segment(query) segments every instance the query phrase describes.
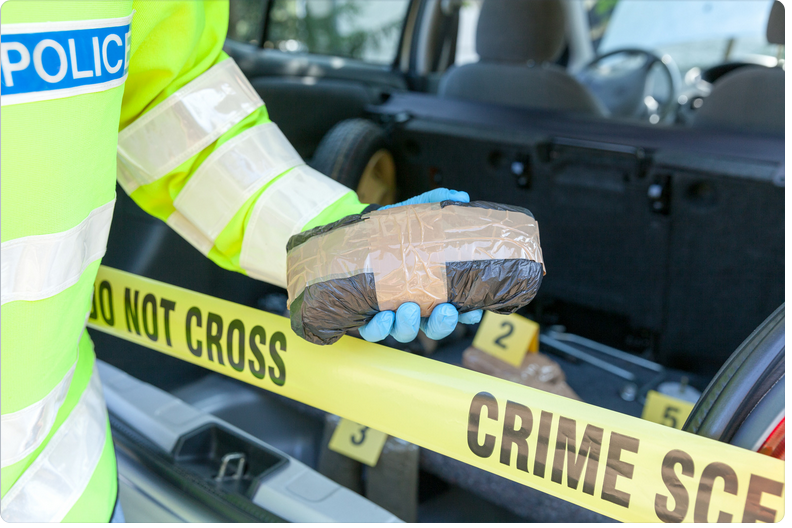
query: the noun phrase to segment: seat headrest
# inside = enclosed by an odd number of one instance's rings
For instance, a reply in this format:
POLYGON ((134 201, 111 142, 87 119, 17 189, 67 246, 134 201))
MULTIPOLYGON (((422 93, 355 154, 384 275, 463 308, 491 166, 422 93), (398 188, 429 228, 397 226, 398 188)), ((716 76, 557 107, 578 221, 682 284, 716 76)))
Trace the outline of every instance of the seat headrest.
POLYGON ((784 6, 780 1, 776 0, 772 6, 768 20, 766 34, 767 39, 769 43, 783 45, 785 44, 785 34, 784 36, 785 24, 784 18, 785 12, 784 6))
POLYGON ((476 37, 476 51, 482 61, 524 63, 532 60, 538 62, 553 61, 559 57, 563 50, 565 42, 565 18, 561 0, 484 0, 479 16, 476 37))

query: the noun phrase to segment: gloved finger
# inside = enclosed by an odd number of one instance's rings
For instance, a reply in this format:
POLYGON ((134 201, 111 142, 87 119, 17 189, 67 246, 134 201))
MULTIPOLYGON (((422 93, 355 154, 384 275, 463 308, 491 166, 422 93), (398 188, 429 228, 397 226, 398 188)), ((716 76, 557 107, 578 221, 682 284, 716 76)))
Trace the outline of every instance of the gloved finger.
POLYGON ((459 314, 459 324, 475 324, 480 322, 482 318, 483 314, 483 309, 476 310, 459 314))
POLYGON ((421 322, 421 328, 430 339, 437 340, 441 339, 449 335, 453 331, 457 324, 459 315, 455 307, 448 303, 443 303, 435 307, 430 316, 421 322))
POLYGON ((366 324, 358 328, 361 337, 370 342, 377 342, 382 340, 389 335, 393 326, 395 315, 393 311, 383 311, 378 313, 366 324))
POLYGON ((420 320, 420 308, 416 303, 408 302, 402 304, 396 311, 395 320, 391 334, 398 342, 406 343, 414 340, 418 333, 420 320))
POLYGON ((405 205, 412 205, 439 202, 449 200, 468 203, 470 200, 468 192, 451 190, 444 188, 437 188, 399 203, 382 207, 381 209, 385 209, 405 205))
POLYGON ((451 190, 444 188, 439 188, 426 192, 414 198, 417 200, 421 200, 415 203, 431 203, 449 200, 464 202, 469 202, 470 200, 468 192, 451 190))

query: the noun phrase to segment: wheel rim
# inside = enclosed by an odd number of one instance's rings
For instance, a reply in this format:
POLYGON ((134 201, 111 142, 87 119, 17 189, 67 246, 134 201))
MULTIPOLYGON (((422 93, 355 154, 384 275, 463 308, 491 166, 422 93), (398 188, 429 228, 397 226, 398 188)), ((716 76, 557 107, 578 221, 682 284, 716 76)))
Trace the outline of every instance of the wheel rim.
POLYGON ((356 191, 359 198, 362 203, 385 205, 394 204, 396 197, 396 176, 395 163, 392 154, 386 149, 380 149, 372 155, 365 168, 361 177, 356 191))

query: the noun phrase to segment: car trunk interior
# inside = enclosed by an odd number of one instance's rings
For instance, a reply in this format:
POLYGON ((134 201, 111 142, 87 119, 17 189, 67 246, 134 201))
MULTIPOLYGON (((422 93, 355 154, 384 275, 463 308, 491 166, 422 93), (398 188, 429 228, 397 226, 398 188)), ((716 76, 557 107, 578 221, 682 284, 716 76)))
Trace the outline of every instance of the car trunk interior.
MULTIPOLYGON (((384 127, 396 164, 399 200, 439 187, 468 191, 470 198, 527 207, 539 222, 547 274, 535 300, 520 312, 543 326, 575 334, 660 364, 658 371, 590 351, 592 355, 632 373, 634 382, 539 344, 562 367, 568 384, 585 402, 640 418, 647 391, 669 380, 703 391, 718 369, 749 334, 784 301, 784 137, 679 126, 653 126, 630 121, 444 99, 434 95, 440 75, 313 54, 293 55, 252 43, 226 42, 225 51, 233 57, 265 102, 270 115, 308 164, 323 136, 340 120, 364 117, 384 127)), ((328 463, 327 436, 331 422, 325 412, 89 328, 98 358, 244 431, 321 473, 328 463)), ((285 290, 217 267, 166 225, 143 212, 119 187, 104 265, 280 315, 287 314, 285 290)), ((419 522, 608 522, 606 517, 422 448, 415 496, 401 505, 419 522)), ((405 346, 388 337, 384 344, 461 367, 463 351, 471 345, 476 328, 460 328, 433 348, 418 340, 405 346)), ((383 488, 374 469, 357 465, 345 485, 376 502, 383 488)))

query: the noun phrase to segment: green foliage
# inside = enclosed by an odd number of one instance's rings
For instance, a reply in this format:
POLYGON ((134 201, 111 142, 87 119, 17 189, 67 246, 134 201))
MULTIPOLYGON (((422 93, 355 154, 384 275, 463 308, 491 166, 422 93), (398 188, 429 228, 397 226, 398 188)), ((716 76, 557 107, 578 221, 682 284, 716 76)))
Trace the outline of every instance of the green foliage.
POLYGON ((605 17, 610 15, 614 9, 619 0, 598 0, 594 7, 594 11, 601 17, 605 17))
POLYGON ((230 3, 229 24, 228 37, 239 42, 253 43, 258 44, 260 40, 262 24, 266 6, 264 0, 235 0, 230 3))
POLYGON ((588 13, 591 38, 596 48, 606 29, 611 16, 619 0, 597 0, 588 13))
POLYGON ((360 24, 362 6, 360 0, 321 0, 317 1, 275 0, 271 13, 271 22, 268 29, 268 40, 277 47, 280 42, 294 40, 301 44, 299 49, 290 51, 309 51, 313 53, 334 55, 361 59, 366 52, 379 51, 384 42, 398 38, 398 33, 403 23, 403 19, 397 19, 376 28, 357 28, 360 24), (342 28, 356 28, 349 30, 343 30, 342 28))

